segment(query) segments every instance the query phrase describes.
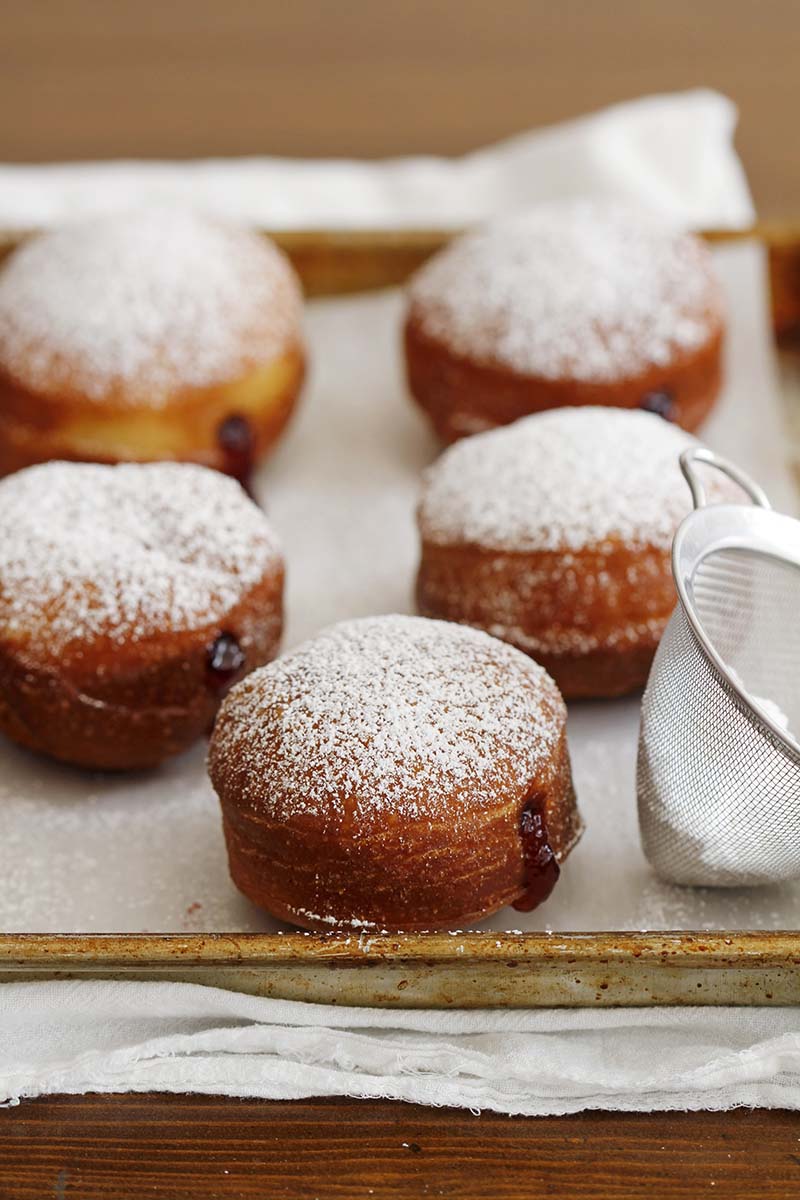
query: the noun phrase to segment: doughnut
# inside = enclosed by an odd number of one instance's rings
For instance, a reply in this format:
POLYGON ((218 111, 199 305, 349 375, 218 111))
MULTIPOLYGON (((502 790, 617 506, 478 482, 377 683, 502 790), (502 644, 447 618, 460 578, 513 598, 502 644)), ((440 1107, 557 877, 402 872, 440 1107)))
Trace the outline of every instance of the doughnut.
MULTIPOLYGON (((587 407, 553 410, 462 441, 448 448, 425 474, 418 514, 422 552, 416 588, 419 613, 480 627, 532 656, 549 672, 566 698, 618 696, 644 685, 654 652, 676 600, 670 561, 673 533, 691 507, 690 493, 679 467, 679 454, 696 439, 649 412, 587 407)), ((709 495, 720 497, 720 484, 709 480, 709 495)))
POLYGON ((581 830, 571 778, 563 700, 544 670, 512 648, 476 630, 416 617, 392 615, 346 621, 330 628, 235 686, 221 707, 210 744, 209 773, 220 800, 232 880, 249 899, 277 917, 311 929, 414 930, 460 927, 509 904, 526 911, 545 900, 581 830))
POLYGON ((150 209, 83 220, 24 242, 0 268, 0 475, 50 459, 104 462, 169 460, 192 461, 244 478, 280 435, 295 405, 304 374, 300 289, 290 265, 275 246, 252 231, 221 224, 194 213, 169 209, 150 209))
POLYGON ((18 744, 67 763, 95 769, 149 768, 182 751, 208 730, 228 685, 275 656, 282 631, 283 563, 277 541, 265 517, 234 480, 200 466, 178 463, 105 465, 54 462, 30 467, 0 481, 0 731, 18 744))
POLYGON ((671 232, 629 207, 578 201, 565 205, 540 207, 455 239, 420 268, 411 281, 405 327, 405 351, 409 389, 445 442, 503 425, 544 409, 588 405, 646 409, 693 431, 713 407, 720 388, 724 321, 721 295, 707 247, 692 235, 671 232))

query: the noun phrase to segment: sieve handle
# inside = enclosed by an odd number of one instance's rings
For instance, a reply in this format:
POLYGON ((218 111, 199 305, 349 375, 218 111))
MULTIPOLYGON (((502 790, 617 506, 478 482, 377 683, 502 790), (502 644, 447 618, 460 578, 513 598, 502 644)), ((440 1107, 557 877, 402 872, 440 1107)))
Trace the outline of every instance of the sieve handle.
POLYGON ((771 505, 764 491, 744 472, 734 464, 705 447, 692 447, 683 451, 680 456, 680 466, 690 488, 695 510, 706 507, 707 501, 706 490, 695 468, 698 463, 713 467, 725 475, 734 482, 748 495, 755 505, 770 510, 771 505))

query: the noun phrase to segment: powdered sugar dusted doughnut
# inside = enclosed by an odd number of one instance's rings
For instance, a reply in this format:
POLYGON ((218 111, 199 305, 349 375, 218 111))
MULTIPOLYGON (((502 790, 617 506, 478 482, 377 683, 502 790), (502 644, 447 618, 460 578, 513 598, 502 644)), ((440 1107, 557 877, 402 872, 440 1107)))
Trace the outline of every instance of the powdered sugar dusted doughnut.
POLYGON ((6 471, 49 457, 101 459, 189 458, 238 473, 227 441, 249 438, 250 459, 256 459, 277 435, 292 408, 303 374, 300 290, 290 265, 273 244, 251 232, 176 209, 155 209, 85 220, 30 240, 13 254, 0 271, 0 467, 6 471), (226 435, 224 423, 234 418, 241 423, 226 435))
POLYGON ((0 729, 23 745, 80 765, 115 768, 152 765, 185 748, 209 727, 227 685, 276 654, 282 627, 283 560, 277 541, 264 515, 232 480, 198 466, 173 464, 103 466, 88 464, 52 463, 26 469, 0 482, 0 729))
POLYGON ((245 894, 275 915, 309 927, 434 928, 471 921, 510 902, 532 906, 547 895, 580 830, 570 776, 563 701, 548 674, 515 650, 475 630, 411 617, 391 616, 344 621, 234 687, 220 711, 210 748, 210 775, 220 798, 233 879, 245 894))
POLYGON ((657 411, 689 429, 696 427, 713 404, 719 389, 723 309, 708 250, 697 238, 668 230, 630 207, 581 201, 556 207, 544 206, 457 239, 422 267, 410 283, 406 346, 410 388, 446 440, 477 432, 547 408, 584 404, 604 404, 657 411))
POLYGON ((418 516, 423 549, 416 590, 421 613, 478 626, 522 649, 544 664, 567 697, 620 694, 641 685, 676 598, 669 561, 673 533, 691 507, 690 493, 679 468, 679 454, 695 439, 652 414, 589 407, 565 409, 540 414, 453 446, 427 471, 418 516))

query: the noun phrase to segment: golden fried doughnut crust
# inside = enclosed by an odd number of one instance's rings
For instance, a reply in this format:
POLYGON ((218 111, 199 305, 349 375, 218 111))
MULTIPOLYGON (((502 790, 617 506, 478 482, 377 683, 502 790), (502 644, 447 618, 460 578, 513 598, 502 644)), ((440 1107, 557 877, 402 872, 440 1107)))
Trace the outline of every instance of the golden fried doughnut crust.
POLYGON ((423 266, 411 281, 404 337, 409 387, 443 440, 448 442, 557 406, 608 405, 654 411, 693 431, 712 408, 720 388, 724 317, 721 295, 706 247, 696 238, 667 230, 629 207, 583 201, 561 206, 543 206, 455 240, 423 266))
POLYGON ((80 766, 115 769, 153 766, 186 748, 209 728, 227 685, 276 654, 282 626, 283 559, 267 520, 235 482, 205 468, 180 464, 102 466, 89 464, 51 463, 27 469, 0 482, 0 730, 24 746, 80 766))
POLYGON ((525 418, 514 425, 464 440, 448 449, 426 474, 418 515, 422 556, 417 579, 417 607, 423 615, 462 622, 483 629, 533 656, 553 677, 566 698, 620 695, 644 684, 655 649, 676 601, 669 556, 673 533, 691 507, 691 496, 679 469, 679 454, 695 441, 682 430, 651 414, 607 408, 565 408, 525 418))
POLYGON ((149 209, 78 222, 25 242, 0 269, 0 474, 53 458, 103 462, 172 459, 196 461, 240 476, 262 456, 279 435, 294 408, 305 370, 300 287, 289 263, 274 245, 252 232, 177 209, 149 209))
POLYGON ((209 771, 220 800, 233 880, 248 897, 278 917, 312 928, 426 929, 463 926, 511 902, 532 906, 546 895, 581 829, 571 781, 563 700, 545 672, 517 651, 473 629, 419 618, 390 616, 342 622, 235 686, 221 708, 210 746, 209 771), (529 820, 538 821, 539 842, 530 838, 529 820))

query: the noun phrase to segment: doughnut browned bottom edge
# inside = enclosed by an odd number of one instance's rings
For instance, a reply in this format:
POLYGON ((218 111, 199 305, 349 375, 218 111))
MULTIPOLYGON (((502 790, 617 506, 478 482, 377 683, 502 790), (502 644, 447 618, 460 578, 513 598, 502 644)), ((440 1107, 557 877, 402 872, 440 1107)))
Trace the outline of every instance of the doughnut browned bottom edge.
POLYGON ((592 383, 566 379, 551 379, 521 374, 503 366, 479 363, 451 352, 443 343, 427 335, 412 315, 406 322, 404 337, 407 379, 411 394, 429 417, 440 439, 447 443, 468 435, 511 423, 525 416, 552 408, 593 405, 638 409, 647 395, 666 392, 671 398, 670 419, 691 433, 699 427, 712 409, 721 390, 723 330, 719 327, 699 349, 689 352, 664 367, 653 367, 628 379, 612 383, 592 383))
POLYGON ((330 932, 334 928, 404 932, 463 928, 515 901, 525 892, 526 874, 520 830, 520 817, 533 795, 544 817, 549 845, 562 864, 579 839, 583 827, 575 802, 565 730, 561 733, 544 779, 533 780, 527 792, 511 799, 501 798, 496 809, 477 818, 467 845, 459 845, 452 857, 440 851, 447 843, 447 830, 429 829, 425 821, 419 824, 419 844, 414 847, 414 867, 406 874, 400 861, 383 861, 379 854, 352 853, 352 847, 320 843, 316 830, 285 826, 259 813, 258 819, 243 819, 236 805, 222 803, 224 829, 232 881, 247 898, 279 919, 311 929, 330 932), (419 860, 425 861, 426 847, 429 851, 430 875, 419 869, 419 860), (469 871, 471 861, 483 869, 469 871))

